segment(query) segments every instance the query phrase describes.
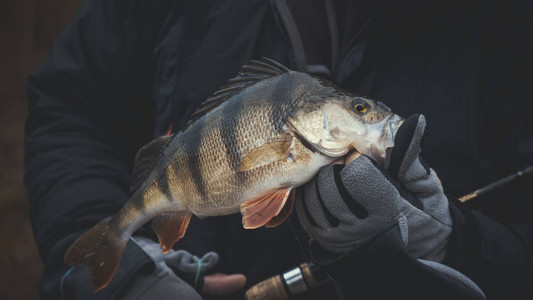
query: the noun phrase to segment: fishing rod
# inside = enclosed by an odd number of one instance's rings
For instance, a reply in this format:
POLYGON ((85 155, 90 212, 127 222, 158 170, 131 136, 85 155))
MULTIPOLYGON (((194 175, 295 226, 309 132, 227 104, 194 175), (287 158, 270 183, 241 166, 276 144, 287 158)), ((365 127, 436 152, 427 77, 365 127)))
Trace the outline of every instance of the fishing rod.
POLYGON ((514 181, 529 174, 533 174, 533 166, 529 166, 524 169, 494 182, 489 184, 486 186, 474 191, 459 198, 460 202, 466 202, 471 200, 505 185, 514 181))
POLYGON ((327 274, 317 266, 311 262, 299 264, 299 266, 287 271, 282 274, 271 277, 255 285, 246 291, 245 298, 247 300, 285 300, 319 286, 328 280, 327 274))
MULTIPOLYGON (((310 290, 321 285, 328 280, 328 276, 317 266, 310 262, 304 263, 282 274, 271 277, 251 287, 245 294, 245 299, 250 300, 260 300, 258 299, 268 300, 281 299, 279 300, 289 299, 294 296, 310 290)), ((533 166, 529 166, 524 169, 487 185, 481 188, 459 198, 460 202, 466 202, 501 187, 527 175, 533 174, 533 166)))

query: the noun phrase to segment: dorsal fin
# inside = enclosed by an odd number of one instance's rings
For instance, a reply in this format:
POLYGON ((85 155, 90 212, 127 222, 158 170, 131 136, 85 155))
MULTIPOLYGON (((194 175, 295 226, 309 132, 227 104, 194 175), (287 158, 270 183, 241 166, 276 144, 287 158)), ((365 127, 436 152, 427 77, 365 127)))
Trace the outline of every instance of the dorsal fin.
POLYGON ((163 136, 156 139, 147 144, 140 149, 135 156, 135 160, 130 181, 130 192, 137 190, 146 179, 154 168, 163 150, 175 134, 171 135, 163 136))
POLYGON ((243 66, 237 77, 230 80, 197 108, 197 109, 192 115, 190 120, 185 127, 187 127, 207 113, 217 107, 225 101, 238 93, 244 89, 262 80, 277 76, 289 72, 289 69, 281 64, 271 59, 263 57, 258 60, 251 60, 249 64, 243 66))

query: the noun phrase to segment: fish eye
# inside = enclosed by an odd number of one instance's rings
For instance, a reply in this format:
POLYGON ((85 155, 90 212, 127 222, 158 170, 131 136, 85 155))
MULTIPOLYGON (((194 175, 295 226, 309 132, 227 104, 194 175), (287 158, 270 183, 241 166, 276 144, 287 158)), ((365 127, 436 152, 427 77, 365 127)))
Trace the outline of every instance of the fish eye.
POLYGON ((354 108, 357 112, 362 113, 366 112, 367 109, 365 105, 359 103, 354 106, 354 108))

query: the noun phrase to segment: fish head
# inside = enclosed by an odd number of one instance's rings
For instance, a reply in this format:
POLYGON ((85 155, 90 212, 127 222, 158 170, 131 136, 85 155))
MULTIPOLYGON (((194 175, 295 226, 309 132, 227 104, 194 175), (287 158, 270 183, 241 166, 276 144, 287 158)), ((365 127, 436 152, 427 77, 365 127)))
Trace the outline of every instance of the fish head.
POLYGON ((322 99, 321 101, 310 101, 290 118, 289 123, 299 136, 321 153, 331 157, 342 157, 354 150, 368 156, 382 166, 387 166, 387 158, 394 145, 395 134, 404 119, 394 113, 383 103, 363 97, 342 94, 322 99))

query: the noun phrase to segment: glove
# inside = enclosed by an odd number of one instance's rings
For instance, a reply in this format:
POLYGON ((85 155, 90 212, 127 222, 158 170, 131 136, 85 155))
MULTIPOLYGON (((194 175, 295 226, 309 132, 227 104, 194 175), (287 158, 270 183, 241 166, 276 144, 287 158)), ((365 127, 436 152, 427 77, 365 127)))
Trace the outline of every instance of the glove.
POLYGON ((317 176, 303 187, 303 200, 295 202, 300 223, 313 240, 330 253, 342 254, 363 245, 392 224, 399 224, 402 239, 412 257, 440 262, 444 259, 447 243, 452 230, 452 221, 449 210, 448 202, 439 179, 433 170, 424 166, 420 159, 420 144, 426 124, 424 115, 414 115, 407 119, 398 130, 393 151, 388 162, 389 168, 388 172, 377 166, 366 156, 360 156, 347 165, 330 165, 321 169, 317 176))
POLYGON ((229 275, 217 274, 205 276, 200 276, 213 269, 218 262, 219 258, 218 254, 214 252, 208 252, 201 259, 183 250, 172 250, 166 254, 162 254, 159 244, 145 237, 136 237, 131 239, 146 252, 155 263, 155 269, 153 272, 136 277, 129 285, 121 299, 202 299, 201 294, 216 294, 221 295, 230 294, 234 291, 240 290, 244 286, 245 282, 244 276, 239 274, 233 275, 229 275), (218 283, 223 283, 224 287, 217 287, 218 283), (212 281, 218 281, 213 286, 212 281))
MULTIPOLYGON (((196 264, 194 263, 198 258, 183 250, 178 251, 172 250, 163 256, 159 244, 145 237, 136 237, 131 239, 146 252, 151 258, 155 264, 155 270, 151 273, 140 275, 133 279, 126 290, 125 294, 122 295, 121 299, 172 299, 176 298, 191 299, 203 299, 193 286, 177 276, 172 267, 179 269, 183 269, 195 273, 196 264)), ((218 255, 213 252, 208 252, 202 259, 202 264, 200 272, 205 272, 214 266, 218 261, 218 255)))
MULTIPOLYGON (((341 255, 332 255, 315 242, 311 243, 311 260, 326 274, 321 278, 328 278, 344 295, 344 299, 393 299, 397 298, 416 299, 485 299, 484 293, 474 282, 460 272, 445 265, 432 261, 412 258, 408 253, 401 235, 400 225, 396 223, 384 228, 364 245, 341 255)), ((322 279, 321 283, 329 282, 322 279)))
POLYGON ((407 119, 398 130, 393 151, 387 161, 388 172, 377 166, 366 156, 360 156, 347 165, 333 165, 322 168, 317 176, 303 187, 303 198, 295 203, 300 222, 311 238, 311 251, 312 261, 326 271, 329 278, 340 285, 345 294, 373 298, 388 298, 400 295, 412 298, 437 299, 473 298, 483 299, 484 295, 477 285, 464 275, 456 270, 439 263, 444 258, 447 244, 452 230, 452 223, 447 198, 444 194, 440 181, 433 170, 424 166, 420 159, 420 144, 426 124, 423 115, 414 115, 407 119))
MULTIPOLYGON (((202 299, 202 295, 208 296, 212 295, 216 296, 231 295, 243 288, 247 279, 241 274, 228 275, 224 274, 207 274, 216 266, 219 256, 213 252, 208 253, 200 259, 186 251, 176 251, 172 250, 163 256, 159 244, 148 238, 138 236, 131 238, 126 247, 115 276, 106 288, 95 294, 93 292, 88 268, 73 267, 67 268, 58 281, 60 282, 57 296, 52 298, 65 299, 197 299, 202 299)), ((65 241, 66 246, 70 245, 79 234, 73 236, 65 241)), ((43 276, 53 276, 46 273, 46 268, 43 276)))

